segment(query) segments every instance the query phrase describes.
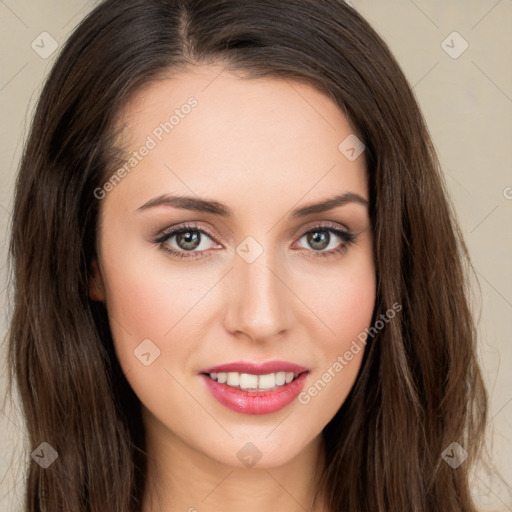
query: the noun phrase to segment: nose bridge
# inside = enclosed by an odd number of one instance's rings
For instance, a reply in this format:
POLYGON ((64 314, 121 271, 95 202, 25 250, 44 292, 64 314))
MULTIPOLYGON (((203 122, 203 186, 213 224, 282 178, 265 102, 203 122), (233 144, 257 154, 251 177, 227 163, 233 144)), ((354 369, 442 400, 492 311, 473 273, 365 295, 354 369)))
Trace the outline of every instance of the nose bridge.
POLYGON ((286 276, 281 275, 283 266, 279 264, 279 257, 271 249, 249 237, 237 247, 237 254, 235 254, 233 270, 231 274, 229 286, 231 290, 226 319, 227 327, 231 332, 239 331, 244 332, 256 341, 266 339, 283 331, 290 327, 290 318, 289 309, 291 305, 290 292, 285 285, 286 276))

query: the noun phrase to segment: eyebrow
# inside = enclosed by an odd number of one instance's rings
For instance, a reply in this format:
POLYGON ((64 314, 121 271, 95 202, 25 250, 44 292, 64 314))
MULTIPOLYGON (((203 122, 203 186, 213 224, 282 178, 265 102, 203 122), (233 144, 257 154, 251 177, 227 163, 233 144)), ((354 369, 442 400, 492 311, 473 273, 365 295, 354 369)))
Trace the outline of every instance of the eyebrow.
MULTIPOLYGON (((232 217, 233 213, 227 206, 219 202, 212 200, 206 200, 191 196, 173 195, 164 194, 150 200, 135 210, 137 212, 160 206, 166 206, 189 210, 211 213, 223 217, 232 217)), ((301 218, 316 213, 325 212, 337 207, 352 203, 360 204, 368 208, 368 201, 359 194, 351 192, 345 192, 345 193, 317 202, 306 205, 294 210, 290 216, 294 218, 301 218)))

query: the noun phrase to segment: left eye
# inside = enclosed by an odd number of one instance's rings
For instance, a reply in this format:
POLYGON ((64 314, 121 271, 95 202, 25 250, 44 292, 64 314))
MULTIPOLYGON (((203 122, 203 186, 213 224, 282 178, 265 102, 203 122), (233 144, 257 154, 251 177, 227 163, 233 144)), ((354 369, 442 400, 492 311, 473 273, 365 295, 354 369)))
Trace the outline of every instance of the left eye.
POLYGON ((300 240, 305 239, 310 248, 312 248, 315 252, 320 251, 324 251, 329 252, 329 250, 335 249, 340 245, 340 241, 336 242, 336 238, 342 239, 342 243, 349 241, 344 239, 343 233, 332 228, 316 228, 313 230, 309 231, 302 236, 300 240))

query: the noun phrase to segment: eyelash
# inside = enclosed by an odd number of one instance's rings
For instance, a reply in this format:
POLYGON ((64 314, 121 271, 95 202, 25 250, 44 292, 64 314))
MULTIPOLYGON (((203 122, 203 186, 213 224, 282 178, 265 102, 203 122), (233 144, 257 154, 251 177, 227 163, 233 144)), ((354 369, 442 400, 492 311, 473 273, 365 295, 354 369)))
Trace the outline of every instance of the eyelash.
MULTIPOLYGON (((213 235, 203 228, 200 228, 192 224, 186 224, 160 234, 154 239, 154 243, 158 245, 166 252, 179 259, 184 259, 195 260, 204 256, 192 256, 188 254, 200 254, 207 251, 178 251, 170 247, 165 243, 173 236, 191 231, 198 232, 207 236, 213 240, 215 240, 213 235)), ((348 249, 349 245, 355 243, 356 236, 351 232, 347 230, 343 230, 331 224, 321 224, 313 227, 309 229, 300 236, 299 240, 306 235, 319 231, 325 231, 336 234, 342 241, 338 247, 329 251, 318 251, 310 250, 315 254, 314 258, 325 258, 345 253, 348 249)))

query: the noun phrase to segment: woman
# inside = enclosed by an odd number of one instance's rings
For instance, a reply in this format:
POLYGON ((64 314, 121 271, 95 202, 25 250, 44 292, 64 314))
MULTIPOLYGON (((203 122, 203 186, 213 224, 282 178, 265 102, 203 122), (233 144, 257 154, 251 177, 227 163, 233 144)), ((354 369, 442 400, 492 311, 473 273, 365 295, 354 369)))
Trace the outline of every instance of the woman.
POLYGON ((425 123, 406 79, 383 41, 357 12, 339 0, 305 1, 105 0, 77 27, 60 54, 42 92, 22 161, 16 191, 11 249, 15 271, 16 303, 10 333, 10 362, 20 390, 33 452, 26 484, 27 510, 106 511, 244 510, 379 511, 474 511, 467 475, 479 452, 488 406, 475 351, 475 331, 468 304, 465 273, 466 249, 448 202, 438 163, 425 123))

